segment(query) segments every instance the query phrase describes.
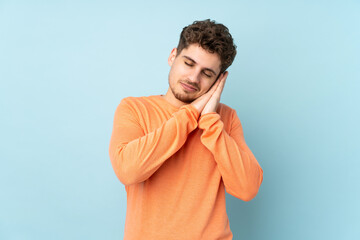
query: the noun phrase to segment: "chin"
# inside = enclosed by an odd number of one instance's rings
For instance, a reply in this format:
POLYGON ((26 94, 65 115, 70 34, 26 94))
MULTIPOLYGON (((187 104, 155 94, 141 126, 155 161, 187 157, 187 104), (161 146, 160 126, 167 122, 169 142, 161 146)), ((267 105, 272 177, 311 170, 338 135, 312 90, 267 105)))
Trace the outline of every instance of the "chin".
POLYGON ((175 97, 180 101, 185 103, 189 103, 188 104, 194 101, 196 98, 184 95, 178 94, 176 94, 175 97))
POLYGON ((194 100, 198 98, 199 97, 193 96, 190 95, 192 94, 181 93, 173 91, 172 90, 174 97, 175 95, 175 98, 182 102, 189 104, 190 103, 194 101, 194 100))

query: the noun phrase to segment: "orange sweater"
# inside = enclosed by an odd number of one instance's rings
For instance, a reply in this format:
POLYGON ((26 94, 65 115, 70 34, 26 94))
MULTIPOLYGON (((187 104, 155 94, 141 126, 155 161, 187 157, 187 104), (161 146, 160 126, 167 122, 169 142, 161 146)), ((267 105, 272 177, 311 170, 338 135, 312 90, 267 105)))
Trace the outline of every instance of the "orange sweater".
POLYGON ((116 109, 113 128, 109 150, 111 162, 116 175, 125 186, 127 193, 127 207, 124 240, 166 240, 233 239, 226 211, 225 194, 225 188, 228 193, 247 202, 256 196, 263 178, 263 171, 252 153, 245 143, 241 123, 234 110, 223 104, 219 104, 218 113, 208 113, 201 116, 192 105, 187 105, 177 108, 171 105, 159 95, 146 97, 130 97, 123 99, 116 109))

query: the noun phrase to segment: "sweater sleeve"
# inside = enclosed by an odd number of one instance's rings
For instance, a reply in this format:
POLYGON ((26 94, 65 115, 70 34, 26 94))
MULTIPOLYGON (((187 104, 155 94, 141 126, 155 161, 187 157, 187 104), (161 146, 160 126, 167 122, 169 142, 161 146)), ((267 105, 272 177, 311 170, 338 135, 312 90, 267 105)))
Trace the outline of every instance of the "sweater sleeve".
POLYGON ((225 131, 223 122, 222 122, 218 113, 208 113, 201 116, 199 120, 199 128, 203 130, 201 141, 212 153, 219 169, 227 192, 236 197, 245 201, 249 201, 255 197, 259 189, 263 179, 263 171, 256 159, 246 144, 243 134, 241 123, 234 109, 231 115, 231 129, 229 134, 225 131))
POLYGON ((144 181, 150 177, 164 162, 180 149, 185 142, 189 133, 197 128, 197 120, 199 116, 198 111, 193 106, 189 105, 182 106, 178 111, 172 114, 171 118, 166 121, 158 128, 152 132, 145 134, 133 109, 131 109, 124 99, 122 100, 115 112, 112 135, 110 140, 109 153, 111 162, 115 173, 118 178, 125 186, 144 181))

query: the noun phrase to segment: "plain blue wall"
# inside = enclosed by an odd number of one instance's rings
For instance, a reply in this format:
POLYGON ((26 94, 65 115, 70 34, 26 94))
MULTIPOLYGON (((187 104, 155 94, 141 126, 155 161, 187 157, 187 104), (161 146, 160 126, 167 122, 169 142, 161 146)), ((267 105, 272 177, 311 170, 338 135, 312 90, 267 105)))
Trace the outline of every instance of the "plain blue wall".
POLYGON ((264 170, 264 180, 256 199, 246 203, 227 194, 227 209, 234 238, 247 240, 360 239, 359 149, 360 13, 360 1, 222 1, 128 1, 30 1, 12 1, 0 0, 0 7, 0 190, 0 239, 122 239, 126 208, 126 191, 113 172, 108 155, 108 148, 115 108, 123 97, 166 93, 168 71, 167 58, 172 48, 176 46, 181 29, 195 20, 211 18, 228 26, 238 47, 238 55, 232 66, 221 101, 236 109, 242 122, 246 140, 264 170))

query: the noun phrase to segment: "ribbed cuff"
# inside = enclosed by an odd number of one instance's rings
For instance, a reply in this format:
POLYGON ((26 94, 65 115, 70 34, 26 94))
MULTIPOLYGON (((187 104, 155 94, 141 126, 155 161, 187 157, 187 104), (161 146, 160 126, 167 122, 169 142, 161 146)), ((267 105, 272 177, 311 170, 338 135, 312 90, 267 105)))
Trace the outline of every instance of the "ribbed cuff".
POLYGON ((208 129, 218 121, 219 121, 221 117, 220 116, 219 114, 215 112, 210 112, 212 113, 207 113, 201 116, 199 120, 198 127, 201 129, 208 129))
POLYGON ((189 112, 190 112, 193 117, 197 120, 199 119, 200 114, 196 108, 193 105, 189 104, 187 105, 183 105, 185 106, 180 107, 180 109, 185 109, 189 112))

